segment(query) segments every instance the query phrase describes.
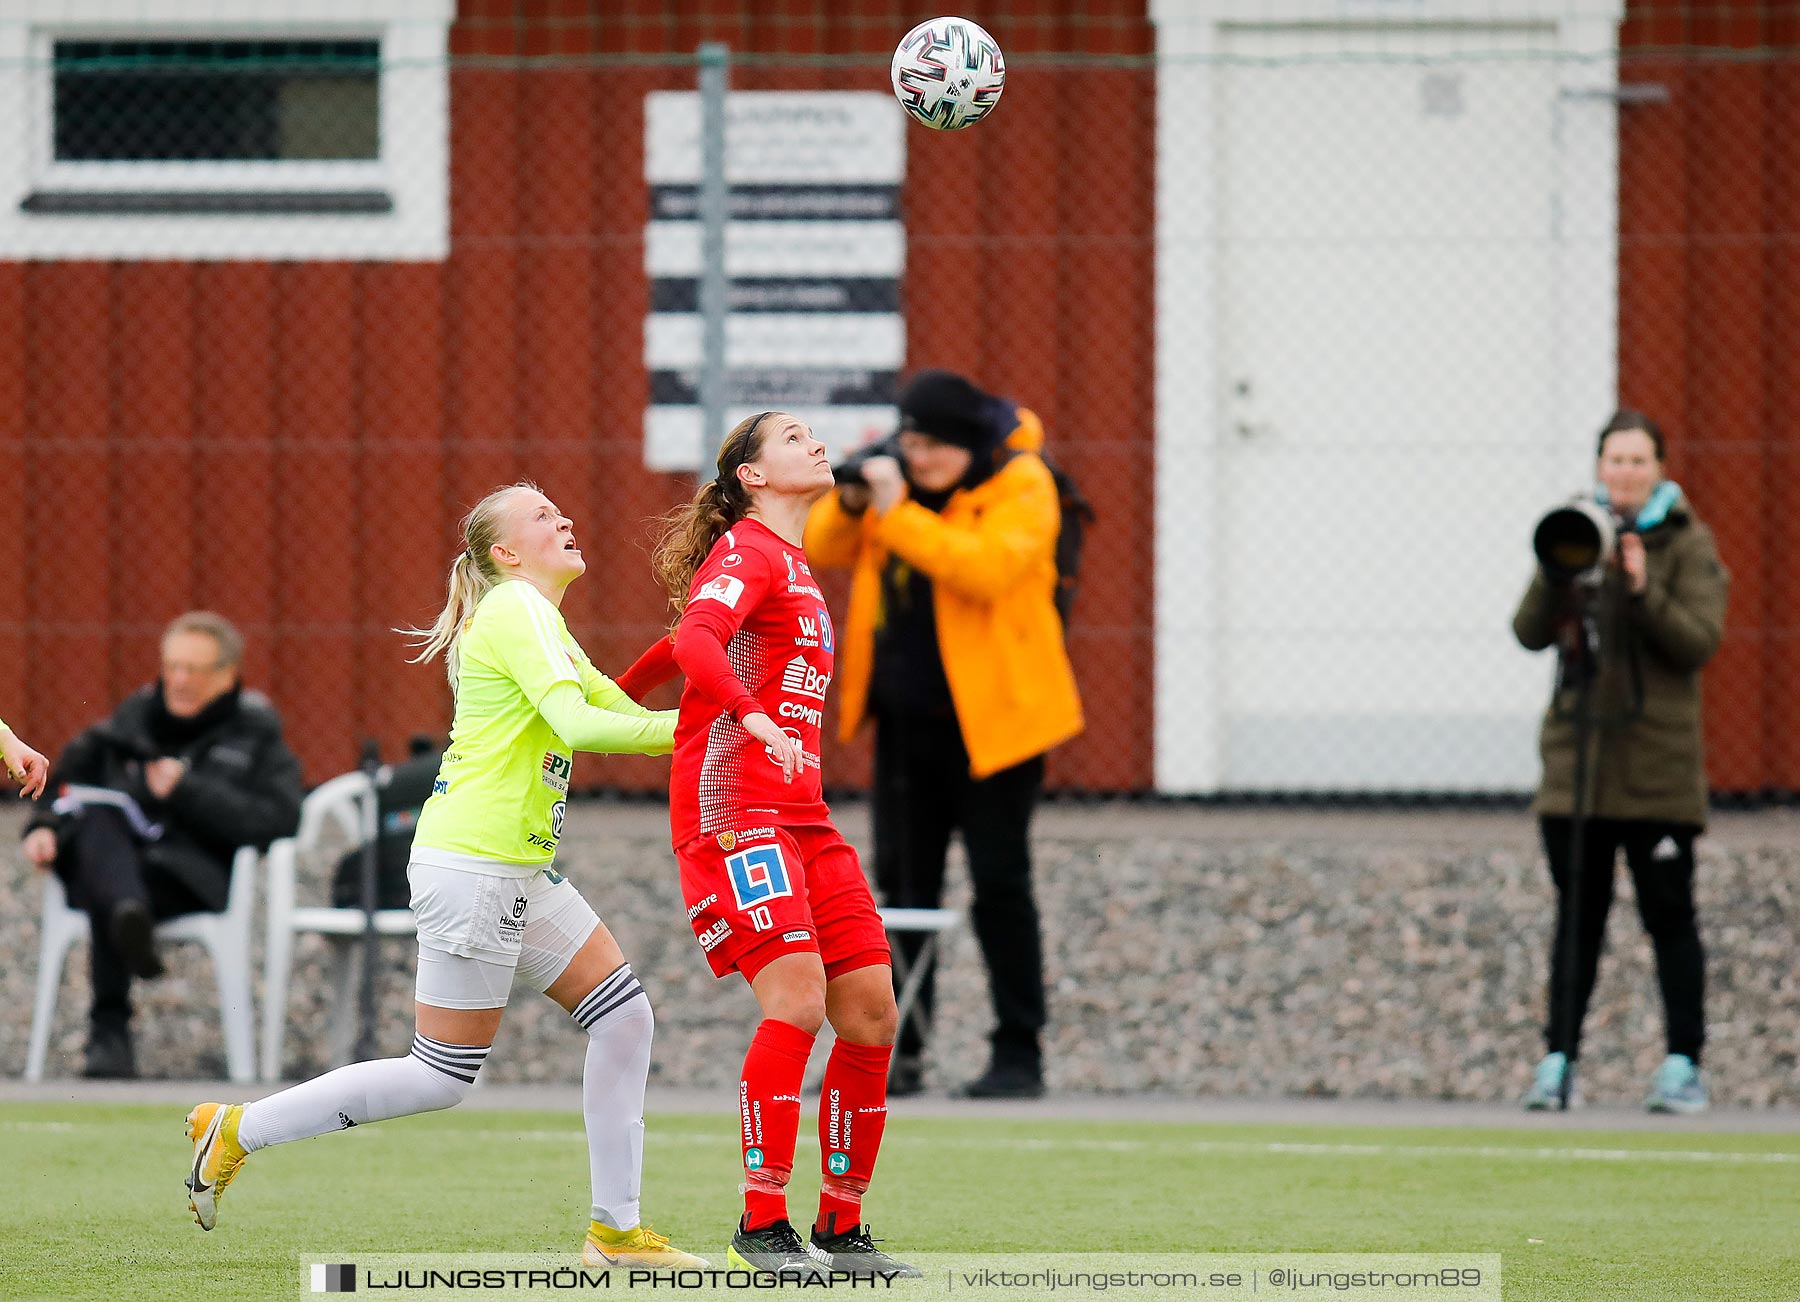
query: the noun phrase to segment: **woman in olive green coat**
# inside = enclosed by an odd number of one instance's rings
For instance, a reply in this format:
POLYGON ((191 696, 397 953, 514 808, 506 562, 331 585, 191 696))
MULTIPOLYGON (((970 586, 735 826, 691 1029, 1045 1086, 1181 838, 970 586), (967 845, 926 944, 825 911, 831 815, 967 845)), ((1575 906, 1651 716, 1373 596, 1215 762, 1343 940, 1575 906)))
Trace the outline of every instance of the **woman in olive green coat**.
POLYGON ((1720 645, 1728 581, 1711 534, 1674 483, 1663 478, 1664 437, 1648 416, 1623 409, 1609 421, 1599 437, 1596 501, 1611 510, 1621 529, 1614 555, 1597 584, 1552 581, 1539 570, 1517 610, 1513 627, 1520 644, 1535 652, 1563 642, 1582 605, 1593 611, 1600 641, 1590 698, 1592 729, 1586 772, 1585 826, 1578 875, 1570 863, 1576 763, 1575 691, 1560 681, 1539 735, 1544 770, 1535 806, 1558 899, 1557 931, 1552 955, 1546 1047, 1524 1105, 1533 1109, 1556 1107, 1572 1085, 1582 1022, 1596 976, 1611 901, 1617 852, 1623 848, 1644 926, 1652 939, 1667 1023, 1667 1055, 1646 1102, 1653 1111, 1698 1112, 1708 1104, 1698 1067, 1704 1038, 1702 949, 1693 901, 1694 843, 1705 823, 1708 791, 1702 741, 1700 672, 1720 645), (1570 879, 1579 875, 1574 971, 1569 971, 1570 879))

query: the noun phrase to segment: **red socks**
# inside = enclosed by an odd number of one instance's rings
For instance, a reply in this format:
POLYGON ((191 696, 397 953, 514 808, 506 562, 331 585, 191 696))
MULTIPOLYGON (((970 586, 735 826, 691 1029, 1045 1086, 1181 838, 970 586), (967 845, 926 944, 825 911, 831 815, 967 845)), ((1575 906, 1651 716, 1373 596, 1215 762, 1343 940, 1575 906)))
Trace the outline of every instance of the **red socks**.
POLYGON ((740 1080, 741 1139, 746 1182, 744 1229, 755 1230, 787 1218, 786 1186, 791 1174, 801 1109, 800 1091, 815 1036, 789 1023, 765 1018, 759 1025, 746 1056, 740 1080))
POLYGON ((828 1059, 820 1102, 819 1129, 823 1174, 819 1212, 815 1227, 826 1233, 841 1232, 861 1223, 861 1200, 868 1187, 886 1121, 887 1078, 892 1047, 858 1044, 840 1039, 835 1042, 828 1059))
MULTIPOLYGON (((759 1024, 744 1062, 740 1083, 741 1138, 745 1176, 745 1229, 756 1230, 788 1218, 786 1187, 791 1176, 801 1110, 800 1091, 815 1037, 788 1023, 766 1018, 759 1024)), ((861 1202, 874 1168, 886 1119, 887 1077, 892 1046, 861 1045, 840 1039, 834 1043, 827 1063, 820 1102, 819 1127, 823 1175, 817 1227, 831 1233, 861 1224, 861 1202)))

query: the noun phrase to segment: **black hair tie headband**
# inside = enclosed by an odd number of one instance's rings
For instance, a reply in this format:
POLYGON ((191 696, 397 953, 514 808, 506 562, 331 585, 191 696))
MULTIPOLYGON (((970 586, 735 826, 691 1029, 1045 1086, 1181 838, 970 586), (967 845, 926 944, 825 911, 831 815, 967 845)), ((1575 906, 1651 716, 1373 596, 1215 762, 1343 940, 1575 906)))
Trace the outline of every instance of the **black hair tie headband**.
MULTIPOLYGON (((731 486, 735 479, 735 466, 728 470, 721 469, 715 477, 714 484, 720 491, 730 491, 731 486)), ((745 440, 747 444, 754 435, 761 422, 768 417, 776 413, 772 411, 765 411, 755 416, 746 432, 745 440)))

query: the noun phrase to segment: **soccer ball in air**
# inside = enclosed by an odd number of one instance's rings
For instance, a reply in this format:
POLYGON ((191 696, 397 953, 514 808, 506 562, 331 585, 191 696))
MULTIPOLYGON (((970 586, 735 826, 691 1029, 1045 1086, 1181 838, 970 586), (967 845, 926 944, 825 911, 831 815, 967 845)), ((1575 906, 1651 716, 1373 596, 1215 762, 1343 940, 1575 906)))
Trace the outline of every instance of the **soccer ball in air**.
POLYGON ((959 17, 940 17, 918 24, 901 40, 890 65, 893 90, 905 111, 922 124, 936 130, 961 130, 981 120, 997 105, 1004 87, 1005 69, 1003 54, 994 39, 977 24, 959 17))

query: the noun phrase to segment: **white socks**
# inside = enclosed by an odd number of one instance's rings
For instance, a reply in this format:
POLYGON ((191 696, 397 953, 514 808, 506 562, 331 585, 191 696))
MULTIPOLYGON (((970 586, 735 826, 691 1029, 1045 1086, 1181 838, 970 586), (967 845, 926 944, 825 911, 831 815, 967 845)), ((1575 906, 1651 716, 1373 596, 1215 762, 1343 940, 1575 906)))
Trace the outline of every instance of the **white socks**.
MULTIPOLYGON (((487 1046, 452 1046, 417 1034, 409 1056, 354 1063, 246 1105, 239 1126, 239 1141, 247 1152, 360 1124, 452 1107, 464 1099, 489 1051, 487 1046)), ((641 1114, 642 1085, 638 1103, 641 1114)))
POLYGON ((583 1110, 589 1147, 594 1220, 615 1229, 628 1230, 638 1226, 644 1130, 643 1109, 655 1020, 647 997, 627 963, 621 965, 577 1005, 572 1015, 590 1036, 583 1073, 583 1110))
MULTIPOLYGON (((589 1148, 594 1220, 613 1229, 629 1230, 639 1226, 644 1132, 643 1110, 655 1022, 648 999, 628 964, 622 964, 579 1003, 572 1014, 589 1036, 583 1072, 583 1111, 589 1148)), ((487 1047, 450 1045, 417 1034, 409 1056, 352 1064, 246 1105, 239 1127, 239 1141, 247 1152, 369 1122, 452 1107, 464 1099, 489 1051, 487 1047)))

